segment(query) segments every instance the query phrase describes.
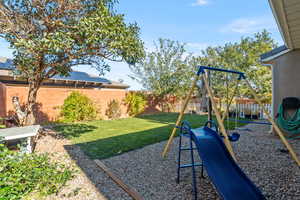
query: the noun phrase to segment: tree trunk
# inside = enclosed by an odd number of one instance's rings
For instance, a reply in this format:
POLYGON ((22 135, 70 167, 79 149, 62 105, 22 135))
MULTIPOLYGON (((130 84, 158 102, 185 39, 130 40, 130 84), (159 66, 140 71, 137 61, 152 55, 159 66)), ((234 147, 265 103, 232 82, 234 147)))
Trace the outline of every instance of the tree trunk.
POLYGON ((40 83, 32 82, 33 83, 29 83, 29 88, 27 101, 26 110, 25 108, 26 114, 25 125, 32 125, 36 123, 36 119, 34 114, 36 102, 37 93, 40 86, 40 83))
POLYGON ((36 82, 32 81, 34 82, 29 82, 29 88, 27 100, 27 103, 24 110, 22 110, 22 108, 20 104, 19 99, 16 95, 12 98, 12 102, 16 113, 17 120, 16 120, 19 126, 21 126, 32 125, 36 123, 36 119, 34 114, 35 110, 37 93, 41 82, 36 82))

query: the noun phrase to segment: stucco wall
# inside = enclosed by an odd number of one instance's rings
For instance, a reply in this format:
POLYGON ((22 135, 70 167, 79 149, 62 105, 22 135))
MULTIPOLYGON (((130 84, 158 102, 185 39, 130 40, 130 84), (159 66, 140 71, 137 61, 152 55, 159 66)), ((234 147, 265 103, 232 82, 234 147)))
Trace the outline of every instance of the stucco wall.
POLYGON ((278 108, 283 98, 291 96, 292 97, 296 97, 300 98, 300 50, 296 50, 287 53, 277 58, 273 61, 273 66, 272 70, 273 76, 273 113, 274 117, 277 114, 278 108))
MULTIPOLYGON (((68 96, 72 91, 78 91, 83 94, 87 95, 88 97, 94 101, 101 113, 101 117, 105 119, 105 112, 107 108, 107 104, 114 99, 118 100, 121 104, 122 117, 127 117, 127 108, 124 104, 123 101, 126 95, 127 91, 122 89, 87 89, 65 88, 60 88, 46 87, 42 87, 38 92, 37 100, 38 104, 38 121, 50 121, 57 120, 59 116, 60 111, 60 107, 68 96)), ((26 102, 28 88, 24 86, 14 86, 6 85, 6 113, 7 115, 14 110, 12 105, 11 100, 13 96, 17 96, 20 98, 20 102, 22 103, 26 102)))

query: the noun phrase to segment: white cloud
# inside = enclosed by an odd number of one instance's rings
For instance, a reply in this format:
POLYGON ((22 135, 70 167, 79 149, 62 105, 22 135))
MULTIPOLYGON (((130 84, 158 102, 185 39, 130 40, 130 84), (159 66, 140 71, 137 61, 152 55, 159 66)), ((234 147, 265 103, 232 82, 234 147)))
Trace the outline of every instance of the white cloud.
POLYGON ((272 17, 270 16, 263 16, 265 17, 246 18, 241 18, 234 20, 228 24, 224 26, 221 30, 221 32, 231 32, 245 34, 254 33, 262 30, 265 29, 270 31, 276 29, 276 24, 272 17))
POLYGON ((207 5, 209 3, 208 0, 196 0, 195 2, 190 5, 195 6, 200 6, 207 5))

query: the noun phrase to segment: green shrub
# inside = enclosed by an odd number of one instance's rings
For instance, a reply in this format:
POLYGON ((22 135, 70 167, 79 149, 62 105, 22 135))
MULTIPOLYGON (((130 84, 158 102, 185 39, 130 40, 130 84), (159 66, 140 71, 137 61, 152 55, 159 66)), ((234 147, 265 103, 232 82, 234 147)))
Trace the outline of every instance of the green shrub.
POLYGON ((132 116, 138 115, 138 114, 142 113, 145 109, 145 108, 147 102, 145 97, 143 93, 137 92, 130 92, 126 95, 125 102, 128 106, 129 115, 132 116))
POLYGON ((56 163, 51 163, 49 157, 45 154, 24 154, 17 152, 12 151, 7 149, 3 144, 0 144, 0 199, 7 200, 18 200, 28 196, 31 192, 35 192, 42 196, 50 194, 57 193, 62 186, 64 186, 67 181, 73 177, 73 171, 68 169, 64 165, 56 163))
POLYGON ((119 102, 116 100, 114 99, 108 103, 108 107, 105 114, 106 114, 106 116, 110 119, 116 119, 120 118, 121 114, 121 111, 119 102))
POLYGON ((88 120, 95 119, 97 116, 97 110, 93 102, 86 96, 78 92, 72 92, 64 101, 64 103, 61 109, 61 115, 64 121, 70 122, 88 120))

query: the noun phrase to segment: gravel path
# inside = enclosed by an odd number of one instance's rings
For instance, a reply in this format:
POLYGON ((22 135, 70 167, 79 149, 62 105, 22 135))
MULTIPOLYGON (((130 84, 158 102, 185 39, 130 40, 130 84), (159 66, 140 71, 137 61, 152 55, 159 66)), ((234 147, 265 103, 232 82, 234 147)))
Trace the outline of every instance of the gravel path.
MULTIPOLYGON (((300 171, 288 154, 280 152, 284 147, 280 140, 275 137, 268 134, 269 128, 268 126, 252 124, 245 126, 253 131, 240 131, 241 137, 239 141, 232 144, 236 153, 239 165, 255 184, 260 188, 267 199, 300 200, 300 171)), ((131 186, 136 190, 147 200, 156 200, 191 199, 191 169, 182 169, 181 184, 176 184, 175 180, 176 176, 176 164, 177 156, 178 138, 176 138, 167 159, 161 159, 161 153, 166 142, 157 143, 149 146, 114 157, 102 161, 127 184, 131 186)), ((121 191, 113 184, 109 180, 105 180, 105 184, 101 184, 100 191, 109 199, 116 200, 132 199, 121 191)), ((214 199, 219 199, 209 179, 205 179, 198 179, 198 188, 201 198, 209 200, 214 199)), ((294 147, 298 154, 300 154, 300 140, 292 142, 294 147)), ((187 161, 190 159, 188 154, 182 157, 187 161)))

